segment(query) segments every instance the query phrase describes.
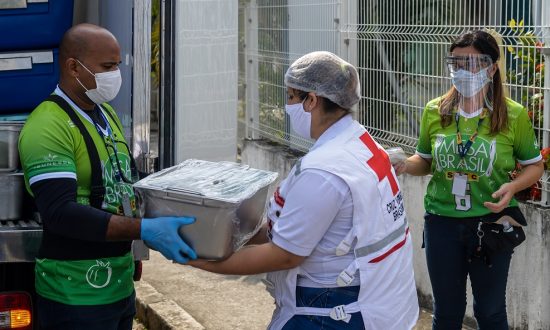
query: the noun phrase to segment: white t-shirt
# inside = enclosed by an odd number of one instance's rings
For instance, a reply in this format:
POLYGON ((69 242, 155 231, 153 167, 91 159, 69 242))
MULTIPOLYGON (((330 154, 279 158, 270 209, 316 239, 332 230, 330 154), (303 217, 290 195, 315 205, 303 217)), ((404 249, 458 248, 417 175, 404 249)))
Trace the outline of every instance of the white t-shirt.
MULTIPOLYGON (((346 256, 336 256, 335 249, 352 228, 353 204, 350 190, 344 180, 337 176, 326 171, 314 169, 305 169, 300 173, 292 187, 285 196, 285 203, 280 216, 272 229, 272 239, 273 243, 285 250, 297 255, 308 257, 301 266, 314 280, 303 277, 298 278, 298 285, 309 287, 335 287, 338 275, 354 260, 353 249, 346 256), (322 284, 330 281, 332 284, 322 284)), ((352 124, 351 114, 341 119, 324 132, 314 145, 312 149, 319 147, 342 132, 352 124)), ((357 276, 351 285, 359 285, 359 276, 357 276)), ((293 168, 288 177, 294 176, 297 168, 293 168)), ((281 186, 285 185, 287 180, 283 180, 281 186)))

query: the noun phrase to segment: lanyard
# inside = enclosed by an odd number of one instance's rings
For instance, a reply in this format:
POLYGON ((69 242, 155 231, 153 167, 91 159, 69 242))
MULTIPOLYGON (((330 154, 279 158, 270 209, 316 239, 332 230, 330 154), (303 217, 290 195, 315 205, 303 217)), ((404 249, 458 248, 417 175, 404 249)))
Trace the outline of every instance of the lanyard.
POLYGON ((99 135, 101 136, 105 143, 106 140, 112 144, 115 152, 115 156, 118 153, 115 139, 114 139, 112 130, 110 125, 101 108, 99 108, 99 113, 106 126, 107 135, 104 134, 103 130, 100 125, 96 122, 94 122, 94 124, 99 135))
POLYGON ((462 142, 462 137, 459 128, 459 119, 460 117, 459 112, 455 113, 455 118, 457 134, 457 142, 459 157, 464 158, 467 153, 478 135, 479 129, 483 121, 487 115, 487 109, 484 108, 479 116, 478 123, 476 128, 474 134, 472 134, 464 146, 462 142))
POLYGON ((123 181, 127 183, 131 183, 131 180, 129 180, 125 177, 120 165, 120 161, 118 157, 118 153, 117 142, 113 136, 113 133, 110 125, 101 108, 99 108, 99 113, 101 117, 105 123, 106 127, 107 135, 105 135, 102 129, 98 123, 94 121, 94 124, 98 133, 101 137, 103 141, 108 155, 109 155, 109 144, 111 145, 116 159, 116 165, 115 167, 110 156, 108 156, 109 161, 113 169, 116 181, 119 182, 123 181))

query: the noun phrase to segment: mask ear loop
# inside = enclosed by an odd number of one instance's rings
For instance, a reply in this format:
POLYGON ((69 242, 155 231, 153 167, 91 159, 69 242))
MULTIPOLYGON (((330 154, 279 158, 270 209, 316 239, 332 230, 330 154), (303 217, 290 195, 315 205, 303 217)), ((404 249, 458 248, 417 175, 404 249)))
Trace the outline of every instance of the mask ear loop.
POLYGON ((309 98, 309 93, 306 93, 305 97, 304 98, 301 103, 302 103, 302 109, 306 112, 308 112, 305 107, 305 101, 306 103, 308 96, 309 98))
POLYGON ((490 100, 489 99, 485 93, 484 97, 484 101, 485 105, 489 111, 491 114, 493 110, 492 101, 490 100))
MULTIPOLYGON (((455 70, 453 67, 453 64, 455 60, 455 57, 450 54, 448 55, 447 55, 445 59, 446 63, 445 67, 446 67, 448 75, 451 76, 454 74, 455 70)), ((452 116, 452 114, 453 110, 451 108, 451 113, 448 112, 450 111, 441 112, 441 108, 439 108, 439 111, 440 115, 445 116, 452 116)), ((453 88, 455 93, 457 93, 457 91, 455 87, 453 85, 452 88, 453 88)))
POLYGON ((81 61, 75 58, 76 61, 83 67, 93 76, 95 77, 95 74, 90 71, 81 61))
MULTIPOLYGON (((75 61, 76 61, 87 71, 94 77, 95 80, 95 74, 92 73, 81 61, 76 58, 75 57, 75 61)), ((79 79, 80 78, 75 77, 75 78, 77 81, 85 90, 87 93, 89 90, 89 89, 85 87, 79 79)))

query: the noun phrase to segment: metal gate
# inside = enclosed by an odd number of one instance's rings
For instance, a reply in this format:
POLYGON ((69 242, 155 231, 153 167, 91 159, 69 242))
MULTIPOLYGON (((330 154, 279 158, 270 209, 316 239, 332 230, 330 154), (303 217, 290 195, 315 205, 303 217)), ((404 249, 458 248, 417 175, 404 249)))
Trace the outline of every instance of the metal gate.
MULTIPOLYGON (((300 138, 291 131, 284 110, 286 98, 283 76, 289 64, 305 53, 316 50, 332 51, 357 66, 362 84, 362 97, 357 118, 382 145, 399 146, 413 154, 417 142, 419 123, 425 103, 450 89, 451 83, 443 61, 452 40, 465 31, 487 27, 500 41, 502 58, 501 70, 505 75, 506 86, 510 97, 525 106, 533 122, 541 148, 545 153, 550 144, 550 102, 543 102, 550 98, 550 72, 543 65, 550 55, 550 0, 320 0, 241 0, 239 6, 239 117, 242 135, 249 138, 265 138, 286 144, 295 149, 306 151, 311 145, 311 141, 300 138)), ((546 205, 548 200, 548 175, 544 174, 541 203, 546 205)))

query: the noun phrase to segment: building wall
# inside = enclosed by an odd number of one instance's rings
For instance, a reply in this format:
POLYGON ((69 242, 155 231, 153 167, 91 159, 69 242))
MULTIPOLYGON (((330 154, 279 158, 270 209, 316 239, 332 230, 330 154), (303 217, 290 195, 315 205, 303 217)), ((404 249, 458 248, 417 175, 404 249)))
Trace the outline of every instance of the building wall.
POLYGON ((175 20, 174 27, 175 49, 173 54, 175 62, 175 122, 175 153, 176 163, 192 158, 214 161, 232 161, 236 160, 237 108, 238 55, 238 2, 222 0, 205 1, 201 0, 175 0, 175 20))
MULTIPOLYGON (((512 329, 550 329, 550 262, 550 210, 544 209, 528 204, 521 204, 521 208, 528 220, 529 225, 525 229, 527 240, 514 251, 508 281, 507 298, 508 320, 512 329)), ((404 194, 407 216, 410 225, 414 246, 414 259, 415 277, 420 301, 422 306, 426 308, 431 308, 432 298, 431 288, 426 265, 424 251, 421 247, 422 243, 423 219, 423 198, 430 177, 415 177, 403 174, 399 179, 404 194)), ((244 141, 241 158, 243 163, 253 167, 278 172, 280 176, 278 180, 284 179, 297 159, 303 155, 287 148, 276 144, 259 141, 244 141)), ((473 317, 471 293, 468 289, 468 303, 466 315, 470 321, 473 317)), ((277 186, 273 185, 272 190, 277 186)))

